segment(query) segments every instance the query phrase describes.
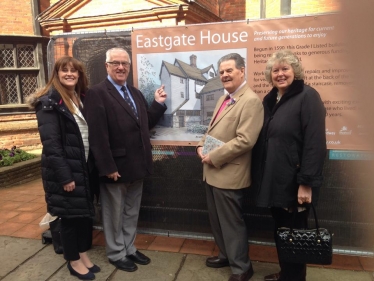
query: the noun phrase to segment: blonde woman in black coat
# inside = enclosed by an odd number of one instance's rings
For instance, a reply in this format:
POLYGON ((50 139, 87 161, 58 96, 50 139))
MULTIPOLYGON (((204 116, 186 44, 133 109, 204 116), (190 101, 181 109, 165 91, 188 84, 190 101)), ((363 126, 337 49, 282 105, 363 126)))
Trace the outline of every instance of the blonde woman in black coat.
POLYGON ((29 103, 35 108, 40 136, 43 145, 42 158, 42 177, 48 211, 51 215, 61 217, 61 235, 64 257, 68 262, 67 267, 71 274, 82 280, 91 280, 95 279, 94 273, 99 272, 100 268, 91 262, 86 252, 92 246, 92 219, 94 215, 94 209, 90 194, 87 169, 88 147, 88 129, 87 124, 81 112, 83 95, 87 90, 87 80, 82 63, 71 57, 62 57, 56 61, 50 80, 45 87, 29 99, 29 103))
MULTIPOLYGON (((303 82, 304 73, 302 66, 297 56, 290 51, 286 50, 274 53, 267 63, 265 74, 266 79, 274 87, 265 97, 263 101, 265 115, 263 128, 254 150, 253 157, 253 182, 252 186, 258 188, 257 206, 270 208, 275 224, 275 230, 279 227, 290 227, 292 223, 292 211, 297 207, 298 211, 296 217, 295 228, 306 227, 309 209, 301 205, 305 203, 317 202, 322 181, 322 172, 326 151, 325 124, 325 108, 318 92, 303 82)), ((306 281, 306 264, 290 264, 279 260, 281 272, 267 276, 263 280, 270 281, 306 281)))

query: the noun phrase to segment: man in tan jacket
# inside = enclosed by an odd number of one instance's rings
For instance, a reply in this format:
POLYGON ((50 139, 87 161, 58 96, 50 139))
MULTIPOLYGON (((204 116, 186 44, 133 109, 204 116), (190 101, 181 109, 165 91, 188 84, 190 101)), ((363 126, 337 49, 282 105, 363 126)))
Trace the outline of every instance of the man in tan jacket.
POLYGON ((247 229, 243 217, 242 208, 244 196, 244 188, 250 187, 251 151, 257 139, 263 124, 263 108, 261 100, 249 87, 245 79, 245 61, 239 54, 233 53, 221 58, 218 63, 220 78, 227 93, 218 100, 207 133, 198 144, 197 152, 203 163, 203 179, 206 183, 207 202, 211 227, 215 241, 220 251, 218 256, 207 258, 206 266, 215 268, 230 266, 232 271, 229 281, 247 281, 253 276, 253 269, 249 258, 247 229), (203 155, 203 147, 208 135, 225 143, 217 148, 203 155))

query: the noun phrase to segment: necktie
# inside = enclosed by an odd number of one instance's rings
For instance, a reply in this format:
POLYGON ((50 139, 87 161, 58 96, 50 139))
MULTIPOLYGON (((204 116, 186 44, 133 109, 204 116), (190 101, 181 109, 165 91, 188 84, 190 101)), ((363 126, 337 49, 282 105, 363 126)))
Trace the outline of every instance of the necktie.
POLYGON ((130 98, 127 90, 125 86, 122 86, 121 89, 123 91, 124 95, 124 99, 128 104, 131 108, 133 112, 137 119, 138 119, 138 117, 137 110, 136 110, 134 105, 130 98))
POLYGON ((219 115, 225 108, 230 99, 230 97, 228 94, 227 96, 223 102, 216 115, 212 123, 212 124, 214 123, 216 119, 219 115))

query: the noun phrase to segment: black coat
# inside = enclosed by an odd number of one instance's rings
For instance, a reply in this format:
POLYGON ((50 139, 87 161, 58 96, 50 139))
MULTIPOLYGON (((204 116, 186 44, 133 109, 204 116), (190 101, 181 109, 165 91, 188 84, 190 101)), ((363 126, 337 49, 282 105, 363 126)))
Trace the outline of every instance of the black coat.
POLYGON ((101 181, 114 184, 114 180, 105 176, 117 171, 121 176, 117 182, 130 182, 141 179, 152 173, 152 156, 149 129, 155 126, 167 108, 155 101, 149 107, 142 93, 134 87, 127 85, 135 102, 139 119, 137 120, 130 107, 110 81, 106 79, 88 90, 84 104, 84 109, 87 122, 89 126, 89 138, 90 146, 101 181))
POLYGON ((253 186, 258 190, 257 205, 263 207, 290 207, 296 204, 299 184, 306 185, 312 187, 312 199, 313 203, 317 202, 323 178, 322 173, 323 165, 326 153, 325 120, 325 109, 322 101, 317 91, 305 84, 303 80, 295 80, 276 105, 277 89, 273 88, 265 97, 263 101, 265 115, 263 128, 253 152, 252 167, 253 186))
POLYGON ((60 95, 57 91, 53 90, 38 99, 30 100, 30 102, 35 108, 40 136, 43 145, 42 156, 42 177, 48 211, 51 215, 65 218, 94 217, 94 209, 90 194, 87 167, 83 142, 79 128, 73 116, 65 105, 60 95), (75 189, 71 192, 65 192, 62 186, 73 181, 75 182, 75 189))

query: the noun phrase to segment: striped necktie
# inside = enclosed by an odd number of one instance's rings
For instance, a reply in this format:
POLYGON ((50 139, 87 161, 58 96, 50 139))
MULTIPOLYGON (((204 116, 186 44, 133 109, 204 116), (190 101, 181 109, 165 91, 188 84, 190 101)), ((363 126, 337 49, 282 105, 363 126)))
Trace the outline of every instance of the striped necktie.
POLYGON ((123 94, 124 98, 124 99, 128 104, 131 108, 133 112, 137 119, 138 119, 138 114, 133 102, 132 101, 129 96, 128 92, 125 86, 122 86, 121 89, 123 91, 124 95, 123 94))

